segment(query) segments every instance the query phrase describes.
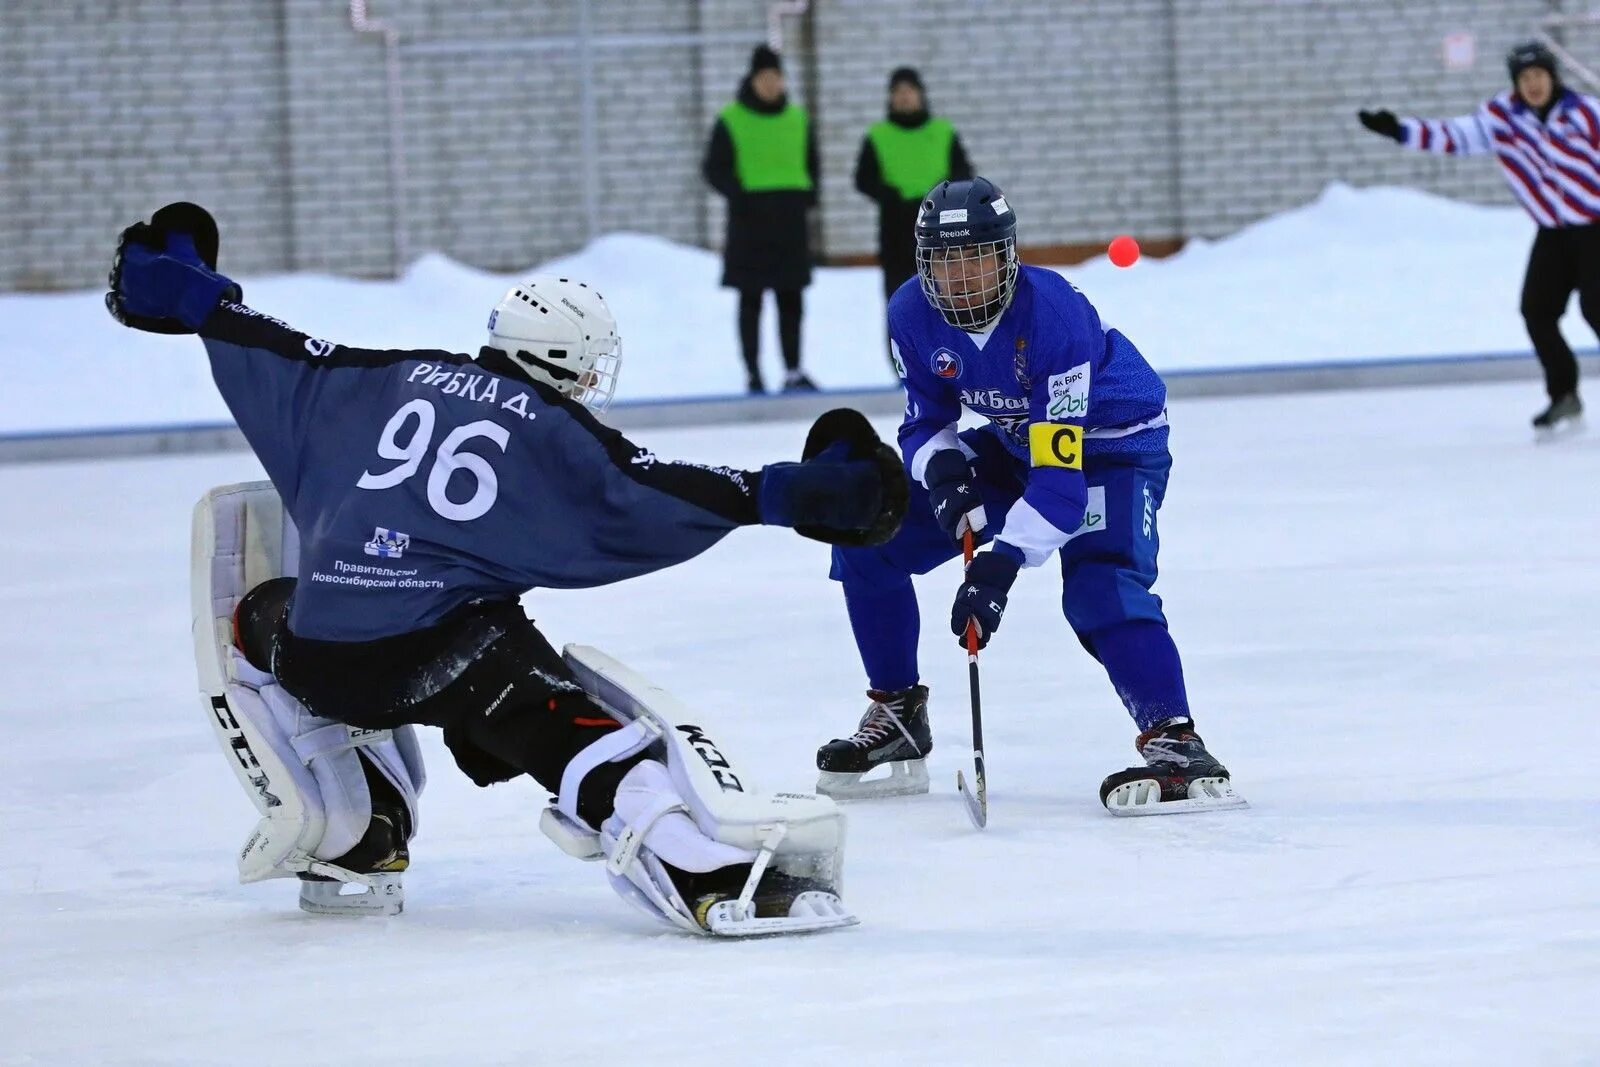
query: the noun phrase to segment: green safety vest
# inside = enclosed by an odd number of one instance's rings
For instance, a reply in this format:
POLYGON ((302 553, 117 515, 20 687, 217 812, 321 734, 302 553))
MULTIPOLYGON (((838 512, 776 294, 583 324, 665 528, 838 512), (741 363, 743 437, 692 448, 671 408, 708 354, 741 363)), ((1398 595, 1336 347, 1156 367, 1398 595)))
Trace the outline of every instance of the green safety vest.
POLYGON ((735 101, 721 110, 720 117, 727 129, 733 146, 736 175, 741 188, 747 192, 790 190, 812 191, 813 185, 807 166, 808 115, 803 108, 790 104, 777 114, 763 114, 735 101))
POLYGON ((905 200, 919 199, 949 176, 950 150, 955 134, 952 124, 945 119, 934 117, 915 129, 908 129, 886 120, 875 123, 869 128, 868 135, 877 155, 881 174, 885 184, 897 190, 905 200))

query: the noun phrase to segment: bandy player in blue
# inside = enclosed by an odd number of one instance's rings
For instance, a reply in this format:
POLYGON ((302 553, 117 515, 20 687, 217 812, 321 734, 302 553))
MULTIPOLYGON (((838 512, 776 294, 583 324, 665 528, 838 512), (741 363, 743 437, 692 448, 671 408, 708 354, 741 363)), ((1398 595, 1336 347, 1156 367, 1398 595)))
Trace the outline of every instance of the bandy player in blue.
POLYGON ((1102 325, 1092 304, 1058 273, 1016 261, 1016 217, 998 187, 982 177, 938 185, 923 203, 916 224, 917 275, 894 294, 887 309, 893 356, 907 393, 907 410, 897 438, 913 485, 910 507, 898 535, 878 547, 835 547, 830 576, 842 583, 852 630, 868 676, 870 705, 855 735, 821 746, 819 791, 842 799, 915 794, 929 790, 924 760, 931 748, 927 687, 921 684, 917 660, 919 610, 911 579, 953 558, 967 529, 988 546, 974 556, 956 593, 949 626, 959 639, 974 620, 981 648, 996 632, 1018 571, 1059 559, 1064 615, 1079 643, 1100 662, 1138 727, 1137 748, 1146 765, 1111 774, 1101 786, 1101 801, 1116 814, 1158 814, 1241 805, 1224 766, 1208 752, 1194 728, 1178 653, 1152 586, 1157 576, 1157 517, 1171 466, 1164 384, 1127 337, 1102 325), (979 428, 957 431, 963 407, 988 420, 979 428), (886 764, 890 775, 866 781, 863 776, 886 764))

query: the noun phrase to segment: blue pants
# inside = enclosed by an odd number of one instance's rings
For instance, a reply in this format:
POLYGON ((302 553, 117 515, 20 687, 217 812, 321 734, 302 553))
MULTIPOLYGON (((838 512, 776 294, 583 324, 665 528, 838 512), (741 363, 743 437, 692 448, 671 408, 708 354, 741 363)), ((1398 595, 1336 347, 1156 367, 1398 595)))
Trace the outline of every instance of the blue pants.
MULTIPOLYGON (((1142 731, 1166 719, 1189 715, 1180 659, 1168 632, 1160 598, 1150 590, 1157 577, 1158 532, 1155 520, 1165 492, 1172 457, 1165 451, 1158 454, 1089 456, 1084 465, 1089 497, 1083 527, 1059 550, 1063 612, 1078 640, 1105 668, 1116 691, 1142 731)), ((842 583, 853 633, 872 689, 888 691, 916 685, 919 611, 910 576, 924 574, 961 552, 934 520, 926 491, 915 483, 903 528, 886 545, 870 548, 834 548, 830 576, 842 583)), ((1002 532, 1004 516, 1024 490, 1029 466, 1012 455, 994 433, 980 428, 962 432, 961 439, 975 454, 973 462, 989 524, 981 537, 985 541, 1002 532)))

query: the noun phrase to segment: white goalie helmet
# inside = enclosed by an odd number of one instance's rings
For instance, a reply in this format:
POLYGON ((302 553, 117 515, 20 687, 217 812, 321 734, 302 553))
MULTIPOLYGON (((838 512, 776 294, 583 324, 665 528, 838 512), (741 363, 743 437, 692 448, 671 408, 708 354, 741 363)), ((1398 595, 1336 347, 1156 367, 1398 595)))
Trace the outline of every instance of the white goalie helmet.
POLYGON ((488 346, 502 351, 532 377, 597 413, 604 411, 613 397, 620 361, 620 340, 614 318, 601 294, 585 283, 551 275, 538 275, 517 284, 496 304, 488 319, 488 346))

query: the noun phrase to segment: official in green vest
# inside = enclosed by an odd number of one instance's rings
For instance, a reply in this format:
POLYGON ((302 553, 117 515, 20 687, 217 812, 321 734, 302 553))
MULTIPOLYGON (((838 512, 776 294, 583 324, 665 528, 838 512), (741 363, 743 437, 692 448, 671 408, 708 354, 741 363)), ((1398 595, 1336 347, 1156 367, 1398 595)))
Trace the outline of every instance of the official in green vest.
POLYGON ((933 187, 944 180, 965 180, 973 177, 973 170, 960 139, 949 120, 930 115, 923 83, 917 70, 902 66, 890 75, 887 118, 870 126, 862 143, 855 170, 855 188, 879 204, 879 256, 886 299, 915 274, 915 224, 919 203, 933 187))
POLYGON ((802 291, 812 280, 807 211, 816 205, 819 170, 815 136, 806 110, 789 102, 779 56, 765 44, 754 49, 749 72, 740 85, 735 101, 723 108, 712 130, 701 168, 705 179, 728 203, 722 285, 739 291, 738 327, 750 393, 764 392, 759 363, 759 322, 764 291, 773 289, 778 307, 780 344, 785 371, 784 392, 815 390, 815 386, 801 369, 800 338, 802 291))

